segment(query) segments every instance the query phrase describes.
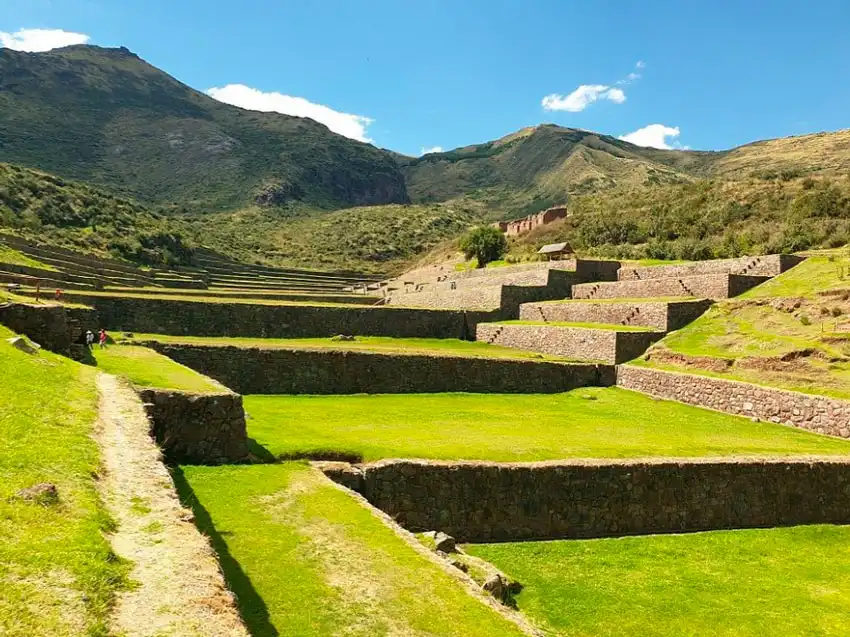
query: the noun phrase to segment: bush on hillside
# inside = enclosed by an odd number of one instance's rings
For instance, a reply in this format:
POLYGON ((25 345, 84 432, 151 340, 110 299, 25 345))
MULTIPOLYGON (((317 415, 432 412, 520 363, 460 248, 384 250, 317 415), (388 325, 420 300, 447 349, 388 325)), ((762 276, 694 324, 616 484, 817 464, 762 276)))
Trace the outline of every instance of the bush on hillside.
POLYGON ((507 248, 507 242, 503 233, 497 228, 489 226, 475 228, 466 234, 460 241, 460 249, 468 260, 475 258, 479 268, 485 267, 488 263, 501 259, 507 248))

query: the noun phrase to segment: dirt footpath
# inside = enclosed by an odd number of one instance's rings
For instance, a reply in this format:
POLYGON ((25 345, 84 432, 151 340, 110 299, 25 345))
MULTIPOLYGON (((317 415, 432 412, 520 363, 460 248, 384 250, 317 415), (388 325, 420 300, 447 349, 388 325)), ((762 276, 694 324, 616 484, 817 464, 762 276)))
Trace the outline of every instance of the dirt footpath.
POLYGON ((111 628, 114 633, 130 637, 193 637, 198 636, 247 637, 248 633, 241 621, 232 594, 227 590, 214 552, 191 520, 191 513, 181 506, 169 473, 162 462, 159 450, 149 435, 149 425, 140 400, 133 390, 114 376, 102 374, 97 378, 100 397, 97 437, 103 459, 104 473, 99 483, 102 499, 119 528, 110 538, 114 552, 134 564, 130 576, 135 585, 120 595, 114 608, 111 628))

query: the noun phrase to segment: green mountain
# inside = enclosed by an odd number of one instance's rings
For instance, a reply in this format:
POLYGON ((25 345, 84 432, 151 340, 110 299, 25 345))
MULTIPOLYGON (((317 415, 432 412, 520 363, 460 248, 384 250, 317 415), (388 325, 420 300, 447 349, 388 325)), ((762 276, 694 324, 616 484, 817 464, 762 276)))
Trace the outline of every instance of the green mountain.
POLYGON ((543 125, 519 131, 495 141, 400 161, 411 198, 417 203, 469 199, 480 202, 499 217, 521 216, 566 201, 572 196, 687 184, 702 179, 738 180, 767 176, 839 175, 850 169, 850 131, 846 131, 764 141, 721 152, 662 150, 640 147, 607 135, 550 125, 543 125))
POLYGON ((236 209, 251 204, 274 205, 297 201, 320 209, 408 202, 404 180, 392 155, 376 148, 338 135, 313 120, 272 113, 251 112, 224 104, 183 84, 124 49, 107 49, 90 46, 74 46, 45 53, 26 53, 0 48, 0 161, 32 167, 64 177, 90 182, 148 203, 167 204, 189 211, 236 209))

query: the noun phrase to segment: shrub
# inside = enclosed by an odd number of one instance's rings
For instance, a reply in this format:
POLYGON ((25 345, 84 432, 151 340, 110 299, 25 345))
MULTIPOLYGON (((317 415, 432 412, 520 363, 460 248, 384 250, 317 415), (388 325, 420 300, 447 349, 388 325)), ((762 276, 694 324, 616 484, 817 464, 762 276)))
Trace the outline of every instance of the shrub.
POLYGON ((802 314, 799 318, 800 321, 802 325, 807 326, 811 324, 811 321, 807 314, 802 314))
POLYGON ((485 267, 487 263, 501 259, 507 248, 507 242, 503 233, 492 225, 475 228, 466 234, 460 241, 460 248, 467 259, 477 258, 477 268, 485 267))

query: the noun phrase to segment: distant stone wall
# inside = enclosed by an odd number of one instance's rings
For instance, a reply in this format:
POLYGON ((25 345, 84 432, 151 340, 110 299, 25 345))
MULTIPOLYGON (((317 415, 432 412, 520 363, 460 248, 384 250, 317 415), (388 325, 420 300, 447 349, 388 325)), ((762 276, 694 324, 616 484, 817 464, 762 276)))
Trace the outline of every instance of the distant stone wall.
POLYGON ((252 337, 273 338, 326 337, 339 334, 402 337, 463 338, 472 337, 478 314, 455 311, 380 307, 284 305, 258 304, 221 301, 168 300, 77 294, 73 297, 96 307, 105 327, 111 330, 176 335, 252 337))
POLYGON ((483 542, 598 537, 828 523, 850 524, 850 459, 824 458, 750 460, 716 459, 613 461, 565 461, 521 464, 460 462, 388 461, 353 467, 328 466, 328 476, 356 490, 410 531, 440 530, 464 542, 483 542))
POLYGON ((576 299, 650 298, 655 297, 691 297, 711 299, 720 299, 734 297, 767 280, 768 277, 718 274, 676 278, 657 278, 642 280, 627 280, 615 282, 587 283, 572 286, 572 296, 576 299))
POLYGON ((477 340, 487 343, 581 360, 596 361, 608 364, 615 364, 634 359, 644 353, 649 346, 663 336, 662 332, 629 331, 623 332, 607 329, 597 329, 574 327, 496 323, 480 323, 477 328, 477 340))
POLYGON ((615 302, 569 301, 561 303, 549 302, 523 304, 520 308, 519 319, 531 321, 593 323, 619 324, 650 327, 666 332, 679 329, 702 315, 713 303, 709 300, 700 300, 690 301, 684 300, 669 302, 615 302))
POLYGON ((467 392, 496 393, 558 393, 581 387, 613 384, 613 367, 590 364, 565 364, 532 360, 513 360, 415 354, 386 354, 339 350, 312 350, 268 349, 144 343, 174 360, 216 380, 233 390, 243 394, 322 394, 467 392))
POLYGON ((232 393, 218 394, 192 394, 176 391, 145 388, 138 391, 144 404, 147 414, 152 423, 152 435, 162 450, 168 462, 181 463, 216 464, 247 461, 248 455, 246 423, 241 396, 232 393))
POLYGON ((48 350, 66 356, 83 359, 81 348, 84 342, 83 332, 97 325, 98 319, 95 311, 88 308, 67 308, 57 305, 34 305, 13 303, 0 306, 0 322, 14 332, 24 335, 48 350))
POLYGON ((502 303, 502 285, 482 285, 476 287, 459 289, 439 288, 432 286, 427 286, 420 292, 398 292, 389 297, 389 303, 394 306, 418 308, 460 310, 498 311, 502 303))
POLYGON ((804 258, 793 255, 768 255, 753 257, 743 257, 732 259, 701 261, 686 264, 638 267, 624 267, 619 270, 619 280, 643 280, 655 278, 685 277, 716 274, 734 274, 754 276, 765 276, 772 277, 782 273, 801 262, 804 258))
POLYGON ((850 401, 767 387, 738 381, 636 366, 624 365, 617 368, 617 386, 658 397, 725 412, 793 426, 823 434, 850 439, 850 401))

